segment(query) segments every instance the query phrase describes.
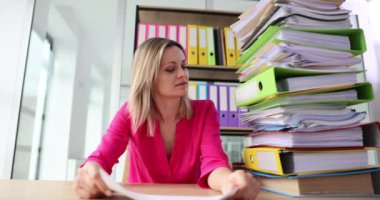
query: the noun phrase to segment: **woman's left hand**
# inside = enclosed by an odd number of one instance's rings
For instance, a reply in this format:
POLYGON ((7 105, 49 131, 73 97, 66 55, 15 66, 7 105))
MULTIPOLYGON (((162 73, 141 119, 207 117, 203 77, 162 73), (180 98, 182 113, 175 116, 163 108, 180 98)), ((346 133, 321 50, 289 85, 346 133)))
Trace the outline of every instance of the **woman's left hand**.
POLYGON ((259 192, 260 188, 260 184, 253 176, 253 175, 242 170, 236 170, 230 174, 226 180, 222 183, 221 188, 223 194, 227 194, 236 189, 237 187, 238 191, 232 196, 231 195, 231 199, 246 200, 251 200, 255 199, 259 192))

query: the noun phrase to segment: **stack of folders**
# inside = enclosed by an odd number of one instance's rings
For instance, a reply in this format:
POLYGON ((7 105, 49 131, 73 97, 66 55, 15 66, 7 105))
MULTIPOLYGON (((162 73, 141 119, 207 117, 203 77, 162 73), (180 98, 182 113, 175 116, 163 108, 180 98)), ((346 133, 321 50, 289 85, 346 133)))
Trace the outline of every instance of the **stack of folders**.
POLYGON ((172 24, 152 24, 139 22, 137 28, 136 48, 143 42, 148 39, 156 37, 165 38, 179 42, 184 48, 187 55, 189 65, 212 66, 220 65, 222 66, 237 67, 236 61, 240 55, 240 48, 237 48, 238 44, 237 39, 229 27, 221 27, 223 28, 190 24, 186 25, 172 24))
POLYGON ((235 101, 238 107, 250 110, 239 115, 241 123, 254 129, 253 133, 247 136, 248 144, 243 150, 245 166, 261 180, 263 189, 276 193, 294 197, 380 197, 380 122, 364 123, 367 118, 366 110, 357 110, 350 106, 368 102, 375 98, 371 83, 357 81, 357 75, 363 72, 359 55, 367 50, 362 29, 350 29, 349 11, 338 8, 344 0, 290 0, 286 1, 262 0, 254 8, 250 8, 239 17, 239 21, 230 26, 242 43, 242 54, 237 62, 242 64, 238 71, 241 83, 235 91, 235 101))
POLYGON ((314 1, 308 0, 303 1, 301 0, 290 0, 286 1, 278 0, 261 0, 256 5, 249 8, 240 16, 238 21, 231 26, 231 28, 238 38, 239 41, 243 50, 248 49, 260 36, 268 27, 275 25, 281 25, 282 27, 295 28, 309 28, 317 30, 318 29, 347 29, 352 27, 351 23, 349 19, 349 15, 350 11, 338 8, 345 0, 318 0, 314 1))

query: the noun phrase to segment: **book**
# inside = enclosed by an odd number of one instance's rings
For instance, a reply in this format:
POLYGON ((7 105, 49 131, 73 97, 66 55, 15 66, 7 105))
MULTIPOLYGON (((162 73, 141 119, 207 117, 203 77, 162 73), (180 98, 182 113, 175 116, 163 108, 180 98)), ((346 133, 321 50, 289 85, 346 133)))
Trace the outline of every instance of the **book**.
POLYGON ((260 181, 262 189, 268 191, 291 197, 379 197, 380 195, 380 173, 380 168, 375 169, 369 169, 346 172, 330 173, 314 175, 285 176, 281 176, 257 172, 250 172, 260 181))
MULTIPOLYGON (((246 147, 244 150, 244 161, 247 168, 255 171, 279 175, 291 175, 314 174, 318 174, 331 172, 348 171, 357 169, 361 169, 378 167, 378 163, 370 164, 368 153, 374 149, 349 148, 341 149, 336 148, 332 149, 322 149, 318 148, 312 149, 289 149, 281 147, 246 147)), ((375 149, 377 153, 380 149, 375 149)))
POLYGON ((223 195, 173 195, 167 194, 169 195, 155 194, 150 194, 133 191, 126 186, 118 183, 113 180, 112 177, 107 174, 108 173, 101 169, 100 168, 99 172, 102 179, 107 186, 107 187, 113 191, 131 199, 138 200, 158 200, 162 199, 171 200, 226 200, 231 198, 238 190, 239 189, 235 189, 230 192, 230 193, 223 195))

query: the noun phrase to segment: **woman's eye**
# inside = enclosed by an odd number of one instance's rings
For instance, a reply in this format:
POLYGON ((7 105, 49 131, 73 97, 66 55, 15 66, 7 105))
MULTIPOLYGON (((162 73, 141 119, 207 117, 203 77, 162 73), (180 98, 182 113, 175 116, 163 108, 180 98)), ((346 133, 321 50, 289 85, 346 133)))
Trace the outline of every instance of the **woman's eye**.
POLYGON ((167 72, 171 72, 175 71, 175 67, 171 67, 166 69, 167 72))

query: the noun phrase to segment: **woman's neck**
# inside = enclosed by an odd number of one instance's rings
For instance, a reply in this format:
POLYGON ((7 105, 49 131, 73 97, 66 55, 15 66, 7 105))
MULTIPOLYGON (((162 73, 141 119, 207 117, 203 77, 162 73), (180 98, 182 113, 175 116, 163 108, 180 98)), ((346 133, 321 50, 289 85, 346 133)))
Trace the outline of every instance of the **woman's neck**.
POLYGON ((174 99, 166 99, 156 98, 155 101, 156 106, 161 117, 162 122, 176 122, 179 118, 180 100, 179 98, 174 99))

